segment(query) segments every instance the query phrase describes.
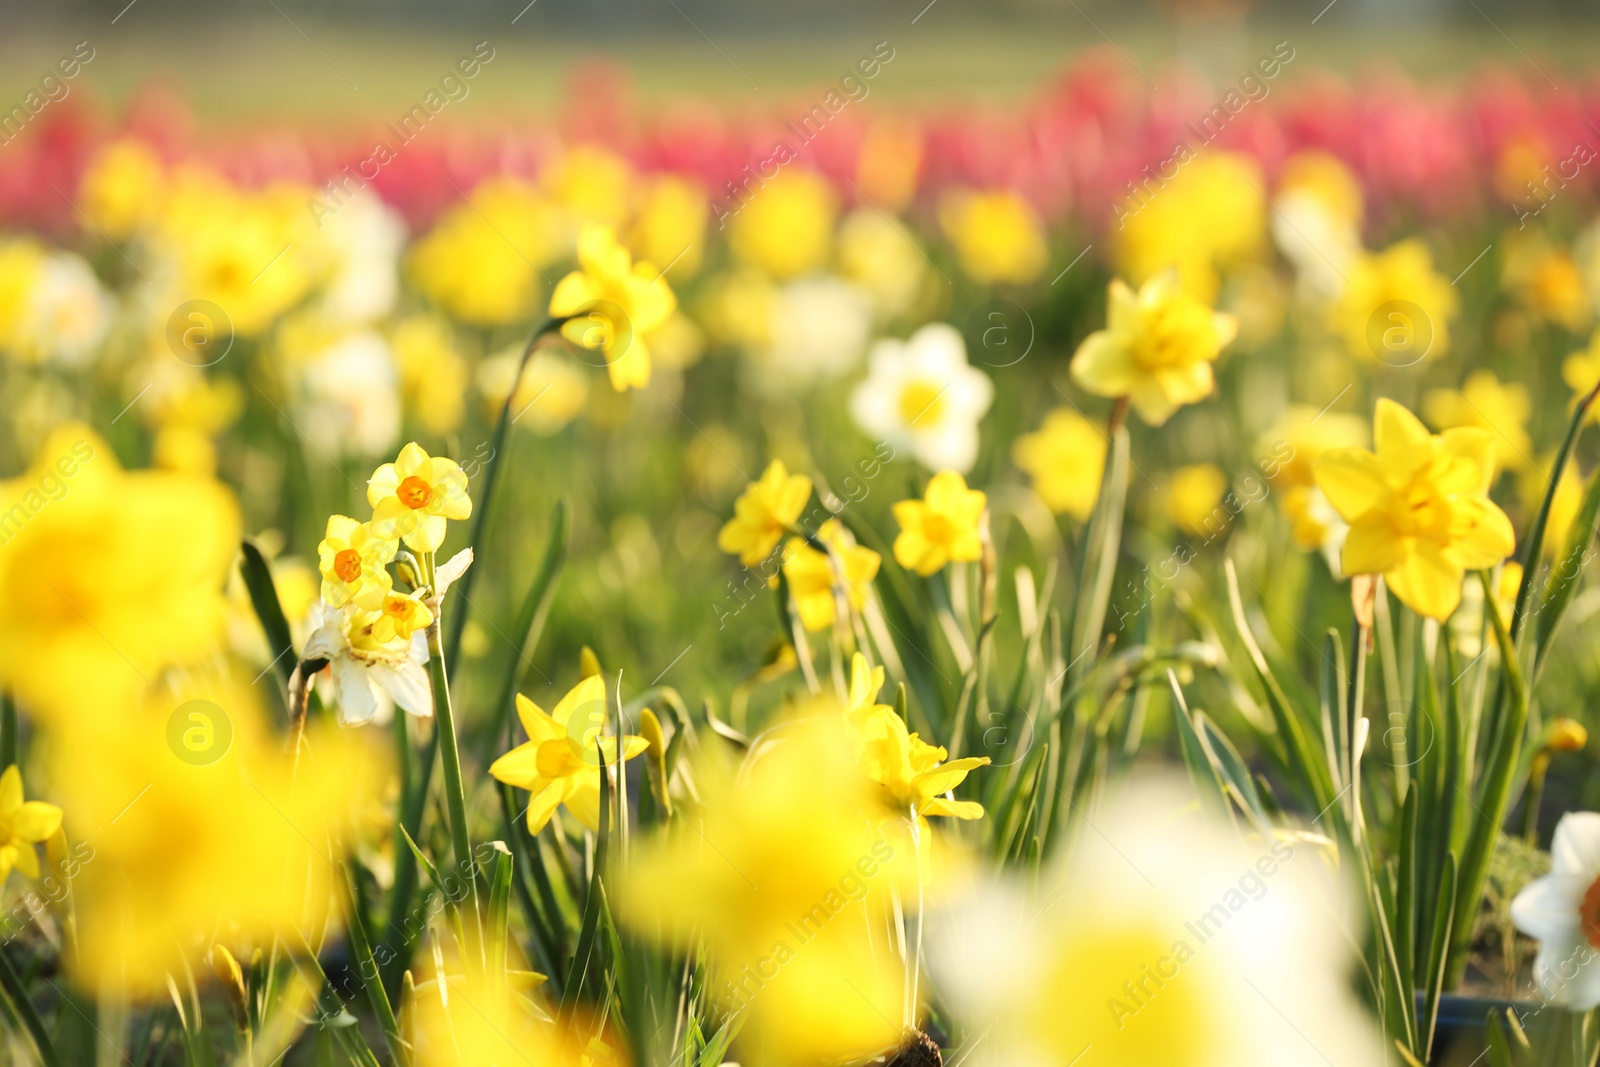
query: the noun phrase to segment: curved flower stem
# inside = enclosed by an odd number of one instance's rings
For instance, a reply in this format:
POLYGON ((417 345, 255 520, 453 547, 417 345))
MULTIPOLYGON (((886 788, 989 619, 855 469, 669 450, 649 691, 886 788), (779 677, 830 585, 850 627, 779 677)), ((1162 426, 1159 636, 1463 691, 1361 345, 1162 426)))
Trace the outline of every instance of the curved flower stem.
MULTIPOLYGON (((527 342, 491 437, 491 454, 484 466, 482 487, 473 517, 469 543, 476 557, 482 558, 481 546, 486 530, 506 438, 513 419, 511 409, 522 377, 539 342, 544 336, 558 331, 568 321, 567 317, 549 319, 534 332, 527 342)), ((449 672, 454 670, 467 614, 462 610, 453 622, 444 646, 446 651, 445 666, 449 672)), ((469 568, 454 585, 460 591, 457 600, 466 604, 475 576, 475 569, 469 568)))
POLYGON ((1548 488, 1525 541, 1522 578, 1518 588, 1509 629, 1511 638, 1517 638, 1526 615, 1527 604, 1536 576, 1546 530, 1555 495, 1567 462, 1591 407, 1600 393, 1600 381, 1579 400, 1552 466, 1548 488))

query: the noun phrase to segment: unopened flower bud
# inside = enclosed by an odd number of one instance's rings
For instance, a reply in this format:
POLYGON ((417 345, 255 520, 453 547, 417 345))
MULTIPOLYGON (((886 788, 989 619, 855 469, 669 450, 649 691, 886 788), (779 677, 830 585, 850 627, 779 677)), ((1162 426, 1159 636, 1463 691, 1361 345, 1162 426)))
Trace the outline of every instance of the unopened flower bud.
POLYGON ((243 1033, 250 1031, 248 1004, 249 997, 240 965, 227 948, 219 944, 213 946, 211 953, 212 967, 221 985, 234 1017, 237 1031, 243 1033))
POLYGON ((1558 717, 1552 725, 1547 745, 1550 750, 1557 752, 1574 752, 1582 750, 1587 745, 1587 732, 1584 726, 1576 721, 1565 717, 1558 717))

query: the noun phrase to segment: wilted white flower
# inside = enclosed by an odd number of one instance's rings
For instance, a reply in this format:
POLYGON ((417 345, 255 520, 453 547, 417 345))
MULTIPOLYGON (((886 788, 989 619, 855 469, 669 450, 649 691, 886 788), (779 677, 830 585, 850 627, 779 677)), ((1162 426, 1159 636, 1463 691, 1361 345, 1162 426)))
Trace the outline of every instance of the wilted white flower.
POLYGON ((979 442, 978 423, 993 401, 993 386, 988 377, 968 364, 962 334, 946 323, 933 323, 920 328, 909 340, 885 339, 876 342, 869 357, 869 376, 854 390, 850 406, 853 417, 865 433, 906 449, 925 467, 968 472, 976 460, 979 442))

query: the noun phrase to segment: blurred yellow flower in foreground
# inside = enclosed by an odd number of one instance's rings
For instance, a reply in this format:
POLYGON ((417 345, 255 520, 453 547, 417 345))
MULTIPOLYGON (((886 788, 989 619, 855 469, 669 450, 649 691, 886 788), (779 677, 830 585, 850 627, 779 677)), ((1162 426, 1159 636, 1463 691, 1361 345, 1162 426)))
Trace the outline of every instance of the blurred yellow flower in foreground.
POLYGON ((866 815, 877 809, 870 783, 859 773, 837 717, 814 716, 784 728, 749 757, 738 776, 705 761, 695 768, 702 804, 669 830, 640 843, 615 890, 621 920, 644 936, 687 949, 703 938, 710 969, 707 990, 725 1012, 740 1012, 744 1022, 737 1039, 741 1062, 781 1066, 858 1061, 899 1044, 907 973, 892 936, 893 886, 914 895, 907 868, 912 859, 870 830, 866 815))
POLYGON ((946 470, 934 475, 927 485, 924 499, 898 501, 891 508, 901 530, 892 547, 896 562, 924 577, 934 574, 951 562, 973 562, 983 558, 982 528, 987 499, 982 491, 970 490, 960 473, 946 470))
POLYGON ((728 244, 735 261, 758 269, 781 281, 795 278, 823 267, 830 254, 838 200, 828 180, 813 171, 790 168, 749 194, 749 198, 729 224, 728 244))
POLYGON ((1187 787, 1141 782, 1092 817, 1095 829, 1042 873, 987 886, 937 916, 927 940, 933 975, 968 1033, 985 1035, 972 1046, 974 1067, 1097 1065, 1101 1067, 1214 1067, 1357 1067, 1385 1062, 1383 1038, 1350 989, 1349 909, 1306 845, 1292 838, 1244 843, 1231 826, 1213 825, 1200 813, 1187 787))
POLYGON ((1081 521, 1087 519, 1097 500, 1108 446, 1105 433, 1072 407, 1062 407, 1051 410, 1038 430, 1018 437, 1011 448, 1014 464, 1029 476, 1033 490, 1053 513, 1068 514, 1081 521))
POLYGON ((166 189, 165 170, 161 161, 150 147, 138 140, 126 139, 109 143, 95 155, 84 172, 80 185, 81 195, 79 205, 90 223, 110 240, 123 241, 147 226, 160 212, 166 189))
POLYGON ((985 814, 981 803, 954 800, 944 796, 964 781, 969 771, 990 764, 989 757, 970 757, 947 761, 947 749, 924 742, 908 728, 893 707, 876 703, 876 694, 883 682, 883 668, 869 669, 864 656, 857 652, 853 657, 849 708, 845 712, 845 722, 855 756, 863 772, 880 787, 884 809, 916 821, 928 816, 949 816, 964 820, 977 820, 985 814))
POLYGON ((1477 370, 1468 376, 1463 386, 1432 389, 1423 398, 1423 412, 1428 422, 1440 430, 1462 427, 1476 427, 1489 432, 1493 438, 1497 469, 1520 470, 1531 464, 1533 445, 1526 428, 1532 407, 1528 389, 1520 383, 1501 383, 1490 370, 1477 370))
POLYGON ((23 784, 19 768, 13 764, 0 775, 0 885, 4 884, 13 868, 20 870, 30 878, 38 878, 40 870, 34 845, 47 841, 60 827, 64 815, 60 807, 40 801, 25 801, 23 784))
POLYGON ((751 566, 765 559, 785 534, 791 531, 810 497, 813 483, 808 476, 801 474, 790 475, 783 461, 774 459, 757 482, 749 484, 736 501, 734 515, 721 529, 718 536, 718 549, 738 556, 741 565, 751 566))
POLYGON ((198 661, 215 652, 227 611, 222 589, 239 546, 239 519, 233 497, 216 481, 168 472, 121 470, 109 446, 85 426, 68 424, 50 434, 26 474, 0 484, 0 679, 35 713, 117 714, 117 702, 168 665, 198 661))
POLYGON ((831 550, 827 553, 813 548, 802 538, 790 538, 782 569, 792 600, 806 630, 819 631, 836 622, 839 598, 843 596, 852 610, 858 611, 865 606, 867 593, 881 563, 881 557, 872 550, 856 545, 853 537, 837 519, 830 519, 818 529, 814 539, 831 550), (841 573, 835 571, 836 559, 841 573))
POLYGON ((539 269, 562 255, 562 228, 556 208, 532 185, 506 176, 488 179, 475 188, 466 202, 452 207, 409 252, 409 276, 423 294, 454 317, 478 325, 493 326, 521 322, 533 316, 540 284, 539 269))
MULTIPOLYGON (((587 677, 562 698, 551 713, 546 713, 524 695, 516 694, 516 711, 530 739, 496 760, 488 770, 493 778, 531 793, 526 817, 530 834, 538 835, 563 803, 590 830, 599 830, 601 773, 612 775, 611 765, 617 761, 617 738, 602 735, 608 718, 604 677, 598 674, 587 677), (602 754, 606 765, 602 771, 602 754)), ((628 735, 622 740, 622 760, 632 759, 648 747, 644 737, 628 735)))
POLYGON ((1184 533, 1209 540, 1223 532, 1231 521, 1231 511, 1218 507, 1228 489, 1228 478, 1215 464, 1203 463, 1182 466, 1173 472, 1162 493, 1162 501, 1167 518, 1184 533))
POLYGON ((403 448, 395 462, 380 466, 368 481, 367 496, 374 511, 370 526, 373 536, 386 540, 402 539, 415 551, 427 553, 436 551, 445 539, 449 519, 463 520, 471 516, 472 504, 467 492, 467 477, 458 464, 445 457, 433 458, 413 441, 403 448))
POLYGON ((1357 448, 1332 449, 1324 453, 1315 464, 1316 481, 1338 513, 1351 525, 1341 556, 1345 574, 1381 574, 1394 594, 1414 612, 1440 620, 1447 618, 1459 604, 1464 571, 1495 566, 1514 550, 1514 535, 1508 518, 1486 495, 1494 476, 1494 442, 1488 430, 1458 427, 1435 437, 1409 411, 1385 397, 1377 401, 1374 436, 1376 453, 1357 448))
POLYGON ((310 724, 298 762, 285 755, 283 741, 268 730, 254 691, 245 681, 190 679, 178 690, 152 689, 135 705, 121 705, 86 728, 50 738, 50 758, 68 815, 68 834, 93 850, 74 885, 80 936, 75 970, 86 986, 140 998, 164 993, 169 975, 201 963, 214 940, 224 940, 246 959, 250 947, 270 948, 276 936, 293 946, 301 935, 315 941, 345 899, 337 866, 345 834, 379 790, 384 747, 368 747, 360 734, 310 724))
POLYGON ((581 232, 578 243, 579 270, 568 274, 556 285, 548 311, 554 317, 569 317, 561 332, 569 340, 584 347, 604 350, 610 382, 619 393, 631 387, 641 388, 650 382, 650 353, 644 335, 664 325, 676 309, 676 298, 660 271, 648 262, 633 263, 630 255, 608 228, 590 225, 581 232))
POLYGON ((954 246, 963 269, 971 279, 981 285, 1022 284, 1033 281, 1043 272, 1048 259, 1048 249, 1042 223, 1031 205, 1015 193, 1003 190, 980 192, 952 192, 940 205, 938 214, 941 227, 954 246))
POLYGON ((1142 418, 1151 425, 1161 426, 1180 407, 1209 397, 1215 386, 1212 364, 1237 331, 1234 317, 1214 311, 1179 288, 1177 275, 1169 270, 1145 283, 1137 292, 1118 279, 1110 284, 1107 312, 1108 328, 1090 334, 1079 346, 1070 366, 1073 380, 1092 395, 1129 399, 1142 418))
POLYGON ((1459 311, 1459 296, 1451 282, 1433 269, 1431 254, 1423 240, 1414 238, 1401 241, 1380 253, 1362 253, 1349 268, 1348 284, 1332 308, 1332 325, 1351 353, 1363 360, 1378 360, 1398 366, 1409 366, 1425 358, 1436 358, 1449 352, 1449 326, 1459 311))
POLYGON ((456 962, 453 974, 447 961, 444 976, 431 964, 414 987, 414 993, 403 1005, 402 1027, 414 1037, 413 1056, 417 1067, 526 1067, 532 1063, 545 1067, 582 1067, 593 1061, 571 1049, 563 1049, 554 1024, 531 1011, 528 992, 542 982, 544 977, 528 970, 509 970, 502 975, 488 974, 481 968, 467 968, 456 962))
POLYGON ((379 608, 393 581, 385 566, 394 556, 398 546, 396 541, 377 538, 372 532, 370 525, 342 515, 333 515, 328 518, 325 537, 318 545, 319 569, 322 576, 321 597, 329 606, 337 608, 353 601, 358 608, 369 610, 379 608))

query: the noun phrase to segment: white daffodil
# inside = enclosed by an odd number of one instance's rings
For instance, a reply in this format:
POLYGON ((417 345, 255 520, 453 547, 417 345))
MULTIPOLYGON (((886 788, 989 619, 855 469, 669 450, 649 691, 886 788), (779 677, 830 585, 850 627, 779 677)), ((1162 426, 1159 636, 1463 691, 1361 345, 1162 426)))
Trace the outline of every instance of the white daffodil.
POLYGON ((425 599, 387 591, 378 609, 364 610, 353 600, 336 610, 320 599, 312 608, 311 619, 313 630, 301 656, 307 660, 327 660, 326 677, 330 679, 341 722, 349 726, 369 722, 388 723, 395 705, 422 719, 433 714, 431 682, 425 665, 428 661, 426 627, 434 621, 444 594, 472 562, 472 550, 467 548, 436 569, 437 588, 425 599))
POLYGON ((973 1044, 972 1067, 1065 1067, 1079 1062, 1104 1067, 1148 1067, 1155 1064, 1227 1064, 1231 1067, 1361 1067, 1388 1062, 1381 1036, 1348 988, 1349 946, 1360 938, 1338 928, 1349 913, 1309 837, 1285 834, 1245 843, 1229 828, 1212 825, 1184 787, 1146 780, 1128 787, 1107 811, 1094 813, 1074 852, 1031 884, 1001 882, 976 891, 930 926, 930 963, 969 1033, 984 1036, 973 1044))
POLYGON ((851 413, 860 427, 868 434, 905 449, 927 468, 969 472, 979 452, 978 423, 993 401, 993 385, 982 372, 968 365, 963 337, 955 328, 942 322, 923 326, 909 340, 884 339, 877 342, 870 353, 868 378, 856 387, 851 399, 851 413))
POLYGON ((82 365, 94 356, 109 330, 115 308, 114 300, 82 257, 69 252, 52 251, 43 258, 21 328, 22 342, 19 346, 22 356, 35 362, 58 361, 71 365, 82 365))
POLYGON ((1518 929, 1540 942, 1533 975, 1542 993, 1552 1003, 1576 1011, 1587 1011, 1600 1005, 1600 813, 1578 812, 1565 814, 1557 825, 1551 848, 1552 871, 1526 886, 1511 903, 1511 918, 1518 929))

